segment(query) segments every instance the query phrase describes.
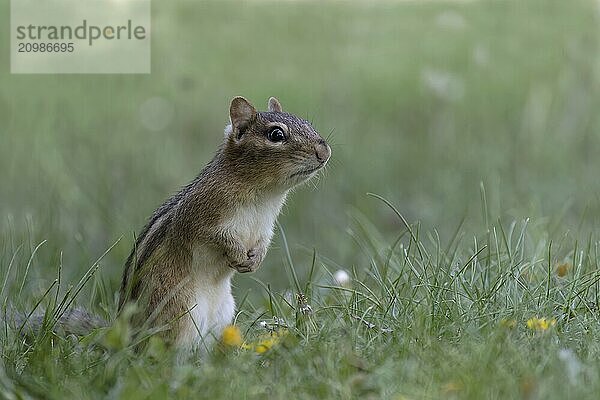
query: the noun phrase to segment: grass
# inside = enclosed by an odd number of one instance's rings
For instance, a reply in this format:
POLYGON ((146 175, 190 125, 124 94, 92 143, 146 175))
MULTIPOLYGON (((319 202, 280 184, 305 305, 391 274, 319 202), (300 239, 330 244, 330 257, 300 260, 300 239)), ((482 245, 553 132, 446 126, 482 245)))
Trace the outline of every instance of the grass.
MULTIPOLYGON (((82 339, 56 337, 46 332, 28 345, 10 332, 3 338, 5 391, 23 395, 86 398, 109 396, 123 398, 204 397, 208 398, 249 397, 329 397, 444 398, 452 395, 462 398, 593 398, 600 388, 597 347, 599 286, 598 243, 593 237, 583 243, 554 243, 538 239, 524 220, 505 227, 498 221, 466 243, 461 232, 445 244, 432 234, 422 235, 417 225, 401 231, 393 241, 373 240, 373 236, 363 236, 360 244, 371 262, 345 287, 339 286, 330 275, 335 265, 317 254, 311 280, 297 282, 312 311, 304 314, 295 299, 266 289, 260 301, 244 301, 237 322, 250 344, 269 334, 259 321, 272 322, 275 317, 288 333, 283 340, 263 354, 243 349, 217 349, 204 358, 179 365, 159 341, 151 341, 147 351, 135 353, 124 321, 82 339), (537 328, 528 326, 528 320, 540 317, 557 323, 537 328), (564 251, 573 258, 557 270, 556 256, 564 251)), ((294 279, 289 280, 294 295, 298 293, 294 279)))
MULTIPOLYGON (((9 75, 6 57, 0 75, 0 259, 2 305, 29 313, 37 306, 48 309, 47 322, 71 306, 82 306, 115 323, 84 338, 53 336, 47 327, 26 343, 12 330, 1 328, 0 396, 8 398, 285 398, 596 398, 600 389, 599 340, 599 273, 600 165, 600 69, 597 1, 531 1, 525 2, 284 2, 189 2, 153 3, 153 73, 148 76, 109 76, 9 75), (241 93, 263 108, 269 95, 277 95, 286 109, 308 118, 333 142, 333 163, 313 188, 310 184, 293 194, 280 220, 281 228, 259 273, 236 278, 237 323, 247 343, 259 343, 276 320, 287 327, 279 343, 262 354, 240 348, 219 348, 204 357, 181 363, 155 338, 142 353, 133 351, 134 343, 144 336, 115 317, 115 296, 124 260, 143 221, 163 199, 195 175, 221 140, 229 98, 241 93), (332 276, 338 269, 350 272, 351 284, 342 287, 332 276), (297 302, 298 293, 305 294, 306 304, 297 302)), ((7 40, 0 40, 0 53, 8 54, 7 40)), ((0 3, 2 15, 8 15, 8 1, 0 3)))

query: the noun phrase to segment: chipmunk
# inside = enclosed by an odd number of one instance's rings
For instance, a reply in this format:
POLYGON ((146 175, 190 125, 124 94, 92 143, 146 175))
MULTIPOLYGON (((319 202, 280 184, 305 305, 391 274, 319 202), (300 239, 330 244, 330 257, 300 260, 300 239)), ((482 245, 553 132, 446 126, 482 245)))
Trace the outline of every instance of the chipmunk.
POLYGON ((246 273, 255 271, 260 267, 272 239, 274 224, 290 190, 314 176, 326 165, 331 155, 331 148, 308 121, 283 111, 280 102, 272 96, 268 102, 268 112, 259 112, 244 97, 235 97, 231 102, 229 111, 230 123, 225 129, 225 138, 214 157, 194 180, 169 199, 155 211, 139 236, 125 264, 120 291, 119 310, 123 310, 126 304, 133 301, 141 312, 135 323, 153 327, 164 327, 163 337, 180 349, 193 349, 213 341, 234 318, 235 304, 231 289, 231 280, 235 272, 246 273))
MULTIPOLYGON (((128 303, 134 303, 140 311, 133 323, 159 330, 168 342, 183 350, 209 345, 234 318, 235 304, 231 291, 231 280, 235 271, 242 273, 255 271, 264 259, 273 234, 274 223, 291 189, 315 176, 326 164, 331 155, 330 147, 308 122, 283 111, 279 101, 271 96, 268 102, 268 112, 258 112, 244 97, 235 97, 230 104, 230 124, 225 127, 225 138, 214 157, 194 180, 169 199, 155 211, 139 236, 125 264, 120 291, 119 314, 128 303)), ((62 310, 51 325, 52 330, 60 334, 84 335, 95 328, 107 326, 107 322, 82 308, 62 310)), ((45 321, 45 312, 41 310, 27 314, 13 312, 9 322, 15 328, 26 334, 39 332, 45 321)))

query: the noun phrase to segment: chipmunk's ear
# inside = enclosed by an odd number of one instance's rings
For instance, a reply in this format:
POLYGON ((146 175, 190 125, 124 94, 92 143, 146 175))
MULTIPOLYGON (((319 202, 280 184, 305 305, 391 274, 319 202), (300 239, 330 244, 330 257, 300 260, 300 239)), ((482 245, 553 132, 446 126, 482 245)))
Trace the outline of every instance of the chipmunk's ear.
POLYGON ((273 97, 270 97, 268 103, 268 111, 271 112, 283 112, 282 107, 280 103, 277 98, 273 97))
POLYGON ((230 107, 230 118, 232 126, 232 131, 239 138, 255 119, 257 114, 256 109, 243 97, 239 96, 232 99, 230 107))

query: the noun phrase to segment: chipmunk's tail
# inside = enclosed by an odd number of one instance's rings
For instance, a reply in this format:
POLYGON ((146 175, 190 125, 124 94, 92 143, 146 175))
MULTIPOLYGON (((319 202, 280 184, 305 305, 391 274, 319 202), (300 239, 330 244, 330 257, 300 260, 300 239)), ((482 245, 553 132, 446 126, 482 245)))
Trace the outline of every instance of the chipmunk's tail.
POLYGON ((82 336, 88 334, 95 329, 108 326, 107 322, 98 316, 93 314, 82 308, 76 308, 68 309, 57 316, 51 315, 47 316, 44 310, 35 311, 32 315, 19 312, 7 312, 6 320, 12 328, 18 330, 24 335, 36 335, 43 329, 50 329, 57 334, 63 336, 73 334, 78 336, 82 336))

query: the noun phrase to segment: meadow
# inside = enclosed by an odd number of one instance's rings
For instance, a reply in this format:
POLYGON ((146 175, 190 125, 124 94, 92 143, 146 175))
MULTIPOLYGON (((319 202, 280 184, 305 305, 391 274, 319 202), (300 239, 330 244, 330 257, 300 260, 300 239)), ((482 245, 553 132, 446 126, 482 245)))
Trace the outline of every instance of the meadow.
MULTIPOLYGON (((0 261, 2 310, 25 312, 46 307, 57 316, 69 305, 89 308, 113 324, 82 338, 56 336, 47 329, 26 342, 4 323, 1 330, 0 396, 8 399, 63 398, 368 398, 403 399, 470 398, 529 399, 597 398, 600 391, 600 53, 600 3, 593 1, 532 0, 528 1, 288 1, 206 1, 152 2, 152 74, 144 75, 10 75, 8 29, 0 29, 0 261), (133 331, 116 313, 116 296, 124 261, 145 220, 159 204, 198 173, 222 140, 230 98, 241 94, 263 110, 270 95, 278 97, 285 109, 308 119, 332 143, 333 159, 318 180, 297 190, 289 199, 268 256, 258 273, 235 277, 235 295, 240 309, 236 321, 246 345, 227 341, 206 356, 182 363, 158 340, 133 331), (134 349, 140 339, 149 344, 142 353, 134 349), (349 273, 349 281, 334 278, 339 270, 349 273)), ((0 15, 9 16, 9 1, 0 1, 0 15)))

